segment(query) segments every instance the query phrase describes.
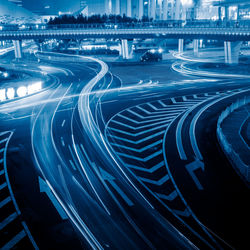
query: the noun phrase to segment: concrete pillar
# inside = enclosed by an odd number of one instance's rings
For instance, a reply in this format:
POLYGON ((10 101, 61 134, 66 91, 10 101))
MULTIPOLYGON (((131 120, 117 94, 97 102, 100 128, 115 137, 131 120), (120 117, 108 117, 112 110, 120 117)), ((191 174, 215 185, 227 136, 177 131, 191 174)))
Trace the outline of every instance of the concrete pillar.
POLYGON ((242 42, 237 42, 225 41, 224 44, 225 62, 227 64, 238 64, 239 58, 239 54, 242 42))
POLYGON ((225 21, 228 21, 229 17, 229 7, 227 6, 225 6, 225 21))
POLYGON ((17 40, 13 40, 13 41, 15 56, 16 59, 21 59, 22 57, 22 51, 21 42, 23 41, 17 40))
POLYGON ((198 53, 199 44, 199 40, 198 39, 194 39, 193 42, 193 50, 195 55, 199 54, 198 53))
POLYGON ((131 59, 133 56, 133 49, 132 51, 133 40, 122 39, 121 42, 121 54, 124 60, 125 59, 131 59))
POLYGON ((178 51, 179 53, 183 53, 184 43, 184 39, 178 39, 178 51))
POLYGON ((130 17, 132 16, 132 9, 131 0, 127 0, 127 16, 130 17))
POLYGON ((221 21, 222 19, 222 8, 220 5, 218 8, 218 20, 221 21))

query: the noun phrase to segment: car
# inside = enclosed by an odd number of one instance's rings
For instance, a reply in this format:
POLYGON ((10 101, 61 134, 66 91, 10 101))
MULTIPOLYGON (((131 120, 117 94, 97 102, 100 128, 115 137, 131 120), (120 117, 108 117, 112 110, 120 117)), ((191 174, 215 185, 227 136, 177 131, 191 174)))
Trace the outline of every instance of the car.
POLYGON ((153 49, 151 50, 149 50, 142 55, 140 59, 142 63, 143 62, 151 62, 155 61, 153 62, 161 61, 162 59, 162 49, 157 50, 153 49))

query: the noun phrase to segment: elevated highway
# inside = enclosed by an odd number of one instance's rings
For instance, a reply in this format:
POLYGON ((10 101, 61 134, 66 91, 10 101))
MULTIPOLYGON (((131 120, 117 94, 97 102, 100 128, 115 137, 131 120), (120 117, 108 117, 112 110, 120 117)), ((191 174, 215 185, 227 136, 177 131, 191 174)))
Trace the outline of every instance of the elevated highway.
POLYGON ((83 29, 85 28, 53 29, 29 30, 3 31, 0 32, 0 40, 12 40, 35 39, 73 39, 96 38, 116 38, 123 39, 146 38, 166 38, 189 39, 210 39, 228 41, 248 41, 250 37, 250 28, 182 28, 165 28, 167 27, 159 28, 150 28, 125 28, 121 29, 111 28, 112 29, 104 28, 91 28, 83 29))

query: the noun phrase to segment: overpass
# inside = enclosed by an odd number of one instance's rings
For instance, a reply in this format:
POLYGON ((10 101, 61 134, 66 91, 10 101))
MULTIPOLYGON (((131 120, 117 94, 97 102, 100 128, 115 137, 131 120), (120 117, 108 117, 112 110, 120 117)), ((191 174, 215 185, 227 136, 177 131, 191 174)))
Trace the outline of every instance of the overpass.
POLYGON ((215 27, 211 28, 197 27, 188 28, 190 27, 156 27, 134 28, 77 28, 47 29, 25 30, 18 30, 12 31, 4 30, 0 31, 0 40, 13 40, 15 48, 15 53, 17 58, 21 57, 21 51, 20 41, 32 39, 36 40, 43 39, 79 39, 94 38, 121 39, 123 57, 129 59, 132 47, 130 41, 136 38, 144 39, 149 38, 174 39, 179 39, 179 52, 182 52, 184 39, 194 39, 194 52, 198 51, 198 39, 211 40, 219 40, 224 41, 226 63, 236 63, 238 59, 235 53, 239 53, 239 44, 243 41, 250 41, 250 27, 231 27, 227 28, 215 27))

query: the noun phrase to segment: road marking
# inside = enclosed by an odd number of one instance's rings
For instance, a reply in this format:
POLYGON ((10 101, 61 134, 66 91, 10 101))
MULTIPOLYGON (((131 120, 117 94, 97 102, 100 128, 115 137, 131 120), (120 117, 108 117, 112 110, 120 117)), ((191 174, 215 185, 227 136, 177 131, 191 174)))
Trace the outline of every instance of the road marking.
POLYGON ((128 154, 117 152, 118 155, 121 156, 132 159, 144 162, 146 162, 161 154, 162 154, 163 150, 162 152, 162 148, 161 150, 157 151, 150 155, 144 158, 133 156, 135 155, 129 154, 128 154))
POLYGON ((169 180, 169 175, 165 175, 165 176, 161 178, 161 179, 157 181, 158 180, 152 180, 147 178, 139 177, 139 178, 141 181, 155 185, 160 186, 169 180))
POLYGON ((64 119, 61 125, 63 127, 65 123, 65 121, 64 119))
POLYGON ((17 213, 15 212, 6 218, 1 222, 0 223, 0 230, 1 230, 10 223, 17 218, 17 213))
POLYGON ((111 185, 119 194, 129 206, 133 206, 134 204, 128 197, 118 186, 115 182, 115 177, 114 177, 110 174, 101 168, 99 168, 100 170, 101 175, 103 179, 104 180, 108 181, 111 185))
POLYGON ((1 208, 11 201, 11 200, 10 196, 6 198, 0 202, 0 208, 1 208))
POLYGON ((172 103, 175 104, 176 102, 177 101, 173 98, 171 98, 172 103))
POLYGON ((168 106, 164 103, 163 102, 162 100, 158 100, 158 103, 162 105, 163 107, 167 107, 168 106))
POLYGON ((1 190, 6 187, 7 187, 7 183, 6 182, 0 185, 0 190, 1 190))
POLYGON ((5 148, 1 148, 3 149, 0 149, 0 153, 4 152, 5 148))
POLYGON ((197 187, 199 190, 203 190, 203 188, 201 184, 195 174, 194 171, 200 168, 200 170, 201 168, 203 172, 205 167, 203 162, 198 159, 196 159, 196 160, 191 163, 190 163, 185 166, 188 172, 195 183, 197 187))
POLYGON ((45 192, 58 212, 61 218, 64 220, 68 218, 65 212, 53 194, 50 189, 46 182, 40 177, 38 177, 39 181, 40 193, 45 192))
POLYGON ((65 146, 65 145, 63 137, 61 137, 61 143, 64 148, 65 146))
POLYGON ((4 250, 11 249, 20 241, 26 236, 26 234, 24 230, 23 230, 20 232, 15 236, 6 244, 0 249, 4 250))
POLYGON ((114 143, 110 143, 110 145, 120 148, 122 148, 132 151, 140 153, 147 150, 148 149, 152 148, 162 143, 164 141, 161 139, 157 141, 142 148, 136 149, 138 148, 134 148, 127 146, 126 146, 122 144, 114 143))
POLYGON ((172 211, 177 214, 181 216, 188 217, 190 216, 190 213, 188 209, 187 208, 183 211, 173 209, 175 210, 172 210, 172 211))
POLYGON ((1 139, 0 144, 1 144, 7 141, 9 139, 7 138, 6 138, 2 140, 1 139))
POLYGON ((178 195, 177 191, 175 190, 168 195, 157 193, 156 194, 160 199, 164 199, 170 201, 174 200, 178 195))
POLYGON ((137 130, 150 127, 153 126, 164 123, 166 123, 166 122, 165 118, 163 121, 159 121, 155 123, 151 123, 146 125, 135 127, 132 126, 127 124, 113 119, 113 120, 110 121, 112 122, 122 126, 126 127, 133 130, 137 130))
POLYGON ((4 174, 4 170, 1 170, 0 173, 0 175, 3 175, 4 174))
POLYGON ((138 137, 137 136, 145 134, 151 132, 155 130, 157 130, 161 128, 163 128, 169 125, 167 124, 169 123, 164 123, 164 124, 160 126, 154 127, 150 129, 135 133, 126 132, 126 131, 110 127, 109 126, 109 130, 110 130, 120 133, 134 137, 138 137))
POLYGON ((126 164, 127 167, 132 168, 136 170, 142 171, 143 172, 152 173, 156 171, 162 167, 164 166, 164 162, 162 160, 161 162, 148 169, 149 168, 134 166, 136 165, 126 164))
POLYGON ((72 167, 75 171, 77 170, 73 162, 71 161, 73 160, 69 160, 70 163, 72 167))
POLYGON ((186 96, 182 96, 183 101, 187 101, 187 97, 186 96))
POLYGON ((144 142, 160 135, 164 134, 166 132, 163 130, 159 132, 151 135, 147 137, 145 137, 137 141, 135 141, 121 137, 113 135, 110 133, 109 132, 109 136, 115 139, 117 139, 131 143, 137 145, 140 143, 144 142))

